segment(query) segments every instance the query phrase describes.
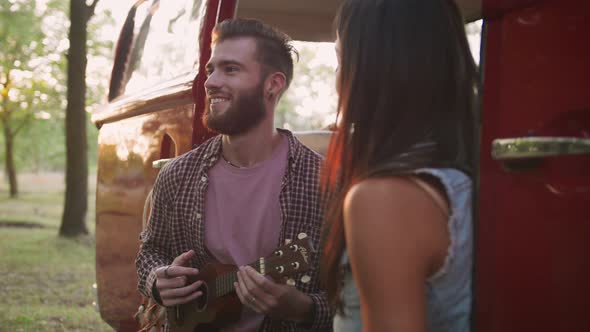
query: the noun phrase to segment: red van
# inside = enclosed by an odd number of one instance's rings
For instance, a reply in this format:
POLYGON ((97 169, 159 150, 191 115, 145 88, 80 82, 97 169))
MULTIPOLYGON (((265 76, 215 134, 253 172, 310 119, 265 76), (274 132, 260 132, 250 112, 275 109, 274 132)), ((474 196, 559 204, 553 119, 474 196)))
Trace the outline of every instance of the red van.
MULTIPOLYGON (((475 293, 473 325, 476 332, 543 331, 590 331, 590 316, 587 303, 590 294, 590 213, 590 136, 590 0, 483 0, 458 0, 468 21, 483 18, 481 49, 480 155, 477 193, 475 293)), ((145 202, 160 167, 165 161, 188 151, 210 137, 199 121, 204 108, 204 66, 210 55, 210 33, 215 23, 231 17, 255 17, 280 28, 296 40, 311 41, 333 41, 332 22, 339 0, 139 0, 130 11, 119 38, 111 79, 110 101, 91 117, 99 130, 96 218, 96 266, 100 314, 116 331, 137 331, 137 325, 133 318, 141 300, 136 288, 135 256, 139 245, 138 237, 147 208, 145 202)), ((322 153, 328 141, 329 133, 300 133, 305 143, 322 153)))

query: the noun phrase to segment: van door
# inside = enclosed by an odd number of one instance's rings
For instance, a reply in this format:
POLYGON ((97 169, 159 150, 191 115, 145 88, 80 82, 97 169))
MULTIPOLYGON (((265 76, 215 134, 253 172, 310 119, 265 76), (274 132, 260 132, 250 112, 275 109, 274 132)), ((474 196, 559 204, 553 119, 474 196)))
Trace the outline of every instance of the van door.
POLYGON ((590 263, 590 209, 590 83, 590 2, 586 0, 507 1, 484 1, 485 26, 484 79, 481 121, 482 125, 480 162, 479 215, 477 239, 475 328, 477 332, 538 331, 590 331, 590 317, 588 310, 590 263))

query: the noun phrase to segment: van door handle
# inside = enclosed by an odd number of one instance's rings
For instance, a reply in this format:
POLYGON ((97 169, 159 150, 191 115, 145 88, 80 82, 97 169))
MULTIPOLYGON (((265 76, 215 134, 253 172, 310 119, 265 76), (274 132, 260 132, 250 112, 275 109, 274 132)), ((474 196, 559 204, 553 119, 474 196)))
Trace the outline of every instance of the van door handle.
POLYGON ((160 169, 168 162, 174 159, 175 158, 166 158, 164 159, 159 159, 152 162, 152 167, 156 169, 160 169))
POLYGON ((511 138, 495 139, 492 143, 492 147, 491 154, 493 159, 498 160, 530 159, 569 155, 590 154, 590 139, 571 137, 519 137, 517 138, 511 138))

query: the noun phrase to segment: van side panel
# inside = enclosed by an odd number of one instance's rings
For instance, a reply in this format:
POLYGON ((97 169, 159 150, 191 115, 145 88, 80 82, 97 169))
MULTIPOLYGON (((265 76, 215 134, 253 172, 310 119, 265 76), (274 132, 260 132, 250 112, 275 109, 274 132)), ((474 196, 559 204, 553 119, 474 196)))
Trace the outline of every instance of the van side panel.
POLYGON ((191 149, 193 105, 186 105, 106 124, 99 131, 96 220, 96 272, 98 292, 98 304, 102 318, 117 330, 137 330, 133 318, 140 303, 140 297, 136 288, 137 280, 134 262, 139 246, 138 236, 142 226, 142 216, 145 200, 157 175, 157 170, 152 167, 152 162, 160 158, 162 144, 166 135, 176 149, 170 152, 175 155, 185 153, 191 149))

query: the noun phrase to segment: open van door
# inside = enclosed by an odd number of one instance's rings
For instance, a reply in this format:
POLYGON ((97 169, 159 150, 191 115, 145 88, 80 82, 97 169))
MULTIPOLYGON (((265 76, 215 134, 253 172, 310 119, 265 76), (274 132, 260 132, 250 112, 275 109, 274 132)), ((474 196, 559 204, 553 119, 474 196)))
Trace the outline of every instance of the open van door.
POLYGON ((586 0, 492 0, 482 2, 485 21, 482 64, 483 76, 482 128, 480 156, 479 216, 476 241, 475 332, 543 331, 590 331, 590 317, 588 311, 590 260, 590 82, 590 2, 586 0))

